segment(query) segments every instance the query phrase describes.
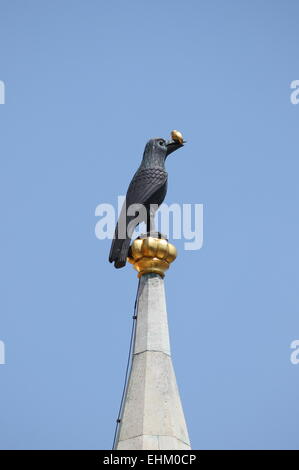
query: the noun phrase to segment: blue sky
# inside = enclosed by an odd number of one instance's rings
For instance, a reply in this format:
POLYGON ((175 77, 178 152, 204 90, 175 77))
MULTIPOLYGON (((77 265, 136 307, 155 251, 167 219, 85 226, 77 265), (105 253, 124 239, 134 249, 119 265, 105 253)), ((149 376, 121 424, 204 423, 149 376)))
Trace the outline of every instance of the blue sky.
POLYGON ((0 105, 1 205, 1 293, 0 339, 5 342, 6 364, 0 366, 0 447, 6 449, 111 449, 124 376, 137 278, 130 265, 117 272, 107 261, 111 241, 95 238, 95 207, 102 202, 116 204, 118 194, 124 194, 142 155, 147 139, 157 136, 168 137, 172 128, 182 130, 188 145, 168 158, 169 186, 166 202, 204 204, 204 245, 200 251, 183 251, 183 241, 175 241, 180 255, 165 278, 173 359, 193 449, 298 449, 298 407, 299 365, 290 364, 290 343, 299 337, 298 276, 299 254, 298 191, 298 135, 299 107, 290 103, 290 83, 298 78, 298 1, 174 1, 29 1, 4 0, 0 1, 0 78, 6 85, 6 104, 0 105))

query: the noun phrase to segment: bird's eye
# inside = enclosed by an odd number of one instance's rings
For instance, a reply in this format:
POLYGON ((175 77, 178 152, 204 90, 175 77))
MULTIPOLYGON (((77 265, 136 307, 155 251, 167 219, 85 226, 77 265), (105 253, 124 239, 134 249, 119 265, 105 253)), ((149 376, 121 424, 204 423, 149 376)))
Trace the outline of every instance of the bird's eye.
POLYGON ((159 145, 163 146, 164 145, 164 141, 162 139, 160 142, 159 140, 159 145))

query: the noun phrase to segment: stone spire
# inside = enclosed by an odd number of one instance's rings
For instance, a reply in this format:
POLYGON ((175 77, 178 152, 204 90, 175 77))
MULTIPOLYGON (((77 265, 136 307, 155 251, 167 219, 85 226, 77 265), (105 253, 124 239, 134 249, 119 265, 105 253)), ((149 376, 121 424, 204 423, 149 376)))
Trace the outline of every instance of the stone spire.
POLYGON ((183 411, 171 358, 164 286, 164 273, 176 256, 176 248, 164 239, 150 237, 140 238, 133 242, 129 259, 137 271, 140 279, 137 297, 137 315, 131 367, 115 448, 119 450, 166 450, 191 449, 183 411))

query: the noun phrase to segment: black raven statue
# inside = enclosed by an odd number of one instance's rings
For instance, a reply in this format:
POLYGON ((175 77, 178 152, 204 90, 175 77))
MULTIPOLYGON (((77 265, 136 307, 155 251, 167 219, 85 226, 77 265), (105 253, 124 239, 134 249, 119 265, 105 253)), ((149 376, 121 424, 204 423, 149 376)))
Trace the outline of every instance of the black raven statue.
POLYGON ((183 138, 181 133, 177 131, 171 131, 172 140, 167 141, 162 138, 155 138, 148 141, 145 147, 142 161, 138 169, 134 175, 128 188, 125 201, 118 222, 116 226, 109 257, 109 261, 114 264, 117 269, 125 266, 128 254, 132 234, 137 225, 142 221, 146 223, 148 235, 153 232, 155 212, 164 200, 167 190, 167 181, 168 175, 165 169, 165 161, 168 155, 174 151, 182 147, 184 143, 183 138), (131 212, 128 210, 130 206, 137 209, 141 204, 144 209, 142 220, 136 218, 136 211, 131 212))

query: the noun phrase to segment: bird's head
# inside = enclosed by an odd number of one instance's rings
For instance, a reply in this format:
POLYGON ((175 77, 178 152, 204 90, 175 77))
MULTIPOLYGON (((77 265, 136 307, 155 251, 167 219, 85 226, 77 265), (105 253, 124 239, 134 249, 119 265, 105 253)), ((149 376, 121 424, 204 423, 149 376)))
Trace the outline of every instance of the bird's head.
POLYGON ((184 145, 185 141, 183 141, 182 135, 178 131, 172 131, 171 136, 172 138, 168 141, 160 137, 158 138, 154 138, 148 141, 146 145, 144 153, 148 155, 155 155, 165 159, 169 155, 176 150, 180 148, 184 145), (177 132, 177 136, 173 133, 177 132))

